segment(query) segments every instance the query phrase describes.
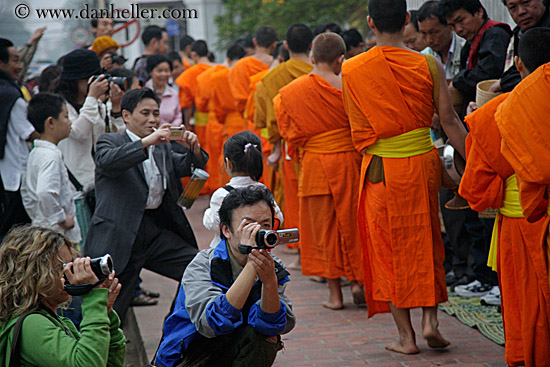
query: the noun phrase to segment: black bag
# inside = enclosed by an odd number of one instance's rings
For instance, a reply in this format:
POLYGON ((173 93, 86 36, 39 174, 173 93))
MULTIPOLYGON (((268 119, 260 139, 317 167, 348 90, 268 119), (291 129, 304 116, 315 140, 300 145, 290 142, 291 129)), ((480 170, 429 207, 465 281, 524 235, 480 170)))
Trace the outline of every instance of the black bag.
POLYGON ((14 327, 12 338, 12 342, 10 350, 10 358, 9 367, 21 367, 20 344, 20 336, 23 322, 26 317, 32 314, 43 314, 38 311, 31 311, 22 315, 17 321, 14 327))

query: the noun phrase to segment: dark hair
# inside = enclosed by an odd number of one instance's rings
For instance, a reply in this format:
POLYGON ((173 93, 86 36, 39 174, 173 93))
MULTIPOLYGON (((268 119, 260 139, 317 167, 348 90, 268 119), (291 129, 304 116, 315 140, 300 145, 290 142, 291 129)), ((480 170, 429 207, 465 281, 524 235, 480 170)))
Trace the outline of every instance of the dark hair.
POLYGON ((383 33, 397 33, 404 27, 407 13, 407 7, 406 0, 370 0, 368 6, 369 15, 370 15, 378 30, 383 33))
POLYGON ((230 61, 238 60, 242 58, 246 55, 246 52, 243 47, 242 47, 238 44, 233 44, 227 49, 226 56, 230 61))
POLYGON ((346 45, 346 50, 349 51, 351 47, 357 47, 362 43, 364 42, 362 36, 356 28, 352 28, 352 29, 347 30, 342 33, 342 38, 343 38, 346 45))
MULTIPOLYGON (((262 185, 251 185, 249 186, 240 188, 236 188, 230 191, 223 201, 218 212, 220 220, 220 228, 224 224, 231 228, 234 210, 244 206, 250 206, 263 201, 269 205, 273 219, 275 214, 273 196, 269 189, 262 185)), ((221 237, 224 238, 222 231, 220 229, 221 237)))
POLYGON ((341 35, 343 30, 342 29, 337 23, 331 22, 327 22, 329 23, 323 23, 318 25, 315 29, 313 33, 314 33, 314 37, 318 35, 327 31, 328 30, 334 33, 341 35))
POLYGON ((411 10, 409 11, 410 15, 410 20, 409 24, 412 24, 416 30, 416 32, 419 32, 418 17, 417 18, 418 11, 416 10, 411 10))
POLYGON ((114 68, 109 71, 109 74, 112 76, 121 77, 125 77, 131 82, 133 78, 137 77, 136 73, 132 70, 121 67, 117 68, 114 68))
POLYGON ((50 117, 58 119, 65 101, 62 97, 53 93, 42 92, 35 95, 29 102, 27 109, 27 118, 38 133, 44 133, 45 120, 50 117))
POLYGON ((275 29, 271 27, 266 26, 262 26, 257 29, 255 34, 255 38, 256 42, 259 47, 265 47, 265 48, 269 47, 275 42, 278 40, 277 34, 275 29))
POLYGON ((9 40, 4 38, 0 38, 0 61, 4 63, 8 63, 9 61, 9 53, 8 48, 14 46, 12 42, 9 40))
POLYGON ((77 98, 79 90, 78 87, 78 80, 67 80, 59 78, 54 82, 55 86, 53 89, 54 92, 62 96, 78 113, 82 105, 78 103, 77 98))
POLYGON ((303 24, 294 24, 288 28, 286 35, 286 40, 290 51, 297 53, 305 53, 308 51, 311 44, 313 40, 313 34, 311 30, 307 25, 303 24))
POLYGON ((141 36, 143 44, 146 46, 150 43, 152 39, 162 40, 162 33, 167 31, 165 29, 155 25, 150 25, 145 28, 141 36))
POLYGON ((182 63, 182 59, 178 52, 174 51, 170 51, 166 56, 173 65, 174 61, 178 61, 181 63, 182 63))
POLYGON ((441 0, 440 5, 441 12, 443 16, 448 17, 458 10, 463 9, 469 13, 473 15, 481 8, 483 11, 484 19, 488 19, 488 15, 485 9, 479 0, 441 0))
POLYGON ((42 71, 38 79, 38 88, 39 92, 52 92, 55 86, 54 81, 59 78, 62 70, 62 67, 54 64, 47 67, 42 71))
POLYGON ((208 56, 208 48, 207 43, 203 40, 198 40, 193 42, 191 50, 197 53, 199 57, 204 57, 208 56))
POLYGON ((529 72, 533 72, 542 65, 550 62, 550 29, 548 28, 536 27, 538 28, 532 28, 525 32, 520 39, 518 46, 518 55, 522 62, 529 72))
POLYGON ((434 18, 438 20, 441 24, 446 26, 447 22, 445 16, 441 12, 440 5, 440 1, 430 0, 424 3, 418 10, 417 19, 418 22, 422 22, 428 18, 434 18))
POLYGON ((121 110, 126 110, 132 113, 140 101, 147 98, 150 98, 154 100, 160 105, 160 100, 157 95, 154 91, 150 89, 145 87, 140 89, 134 89, 126 92, 123 97, 121 103, 121 110))
POLYGON ((92 18, 91 21, 91 27, 93 28, 97 28, 98 24, 98 20, 101 19, 111 19, 106 17, 105 17, 102 17, 98 18, 92 18))
POLYGON ((171 61, 170 61, 166 55, 160 54, 154 54, 147 57, 146 64, 146 71, 150 74, 154 68, 160 64, 165 62, 169 64, 169 67, 171 71, 173 70, 173 66, 171 61))
POLYGON ((243 49, 249 48, 253 48, 256 46, 254 46, 252 38, 248 37, 243 37, 245 38, 240 38, 236 39, 234 43, 239 45, 244 48, 243 49))
POLYGON ((183 51, 188 46, 193 44, 194 40, 191 36, 187 35, 185 35, 180 38, 180 50, 183 51))
POLYGON ((229 138, 224 145, 223 154, 224 152, 224 158, 228 158, 232 162, 234 172, 246 172, 254 181, 258 181, 261 177, 263 173, 263 166, 261 141, 257 135, 248 130, 236 134, 229 138))

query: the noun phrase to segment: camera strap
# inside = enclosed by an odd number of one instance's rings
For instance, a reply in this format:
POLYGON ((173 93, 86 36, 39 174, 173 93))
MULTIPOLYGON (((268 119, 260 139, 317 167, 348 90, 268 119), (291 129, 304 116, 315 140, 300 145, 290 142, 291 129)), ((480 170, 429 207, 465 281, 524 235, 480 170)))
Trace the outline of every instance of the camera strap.
POLYGON ((64 288, 70 296, 80 296, 84 295, 88 293, 94 288, 98 285, 102 283, 106 278, 107 277, 103 277, 96 282, 97 283, 89 284, 81 284, 79 285, 65 284, 64 288))

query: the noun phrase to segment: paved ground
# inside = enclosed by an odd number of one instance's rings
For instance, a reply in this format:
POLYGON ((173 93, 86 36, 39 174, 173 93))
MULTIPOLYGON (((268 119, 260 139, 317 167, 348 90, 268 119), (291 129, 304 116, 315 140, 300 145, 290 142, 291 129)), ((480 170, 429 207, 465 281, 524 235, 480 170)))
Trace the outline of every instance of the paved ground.
MULTIPOLYGON (((277 357, 275 365, 280 367, 333 366, 345 367, 350 366, 406 367, 457 366, 468 367, 481 366, 504 367, 504 349, 485 338, 478 332, 462 324, 454 318, 440 312, 440 328, 444 336, 453 343, 448 349, 439 351, 431 350, 418 335, 420 354, 412 356, 401 355, 385 351, 384 346, 395 340, 396 330, 390 315, 379 315, 367 320, 365 308, 358 308, 353 305, 349 288, 344 288, 346 307, 340 311, 331 311, 322 307, 321 303, 329 293, 325 285, 312 282, 298 272, 293 272, 287 292, 294 305, 294 310, 297 316, 297 327, 283 338, 286 347, 277 357)), ((154 353, 160 338, 163 319, 168 310, 177 286, 176 282, 147 271, 142 271, 143 287, 161 292, 160 305, 149 307, 134 307, 149 359, 154 353)), ((201 248, 207 247, 212 236, 202 227, 202 213, 208 205, 208 197, 201 197, 187 214, 193 227, 201 248)), ((282 254, 279 248, 274 252, 287 263, 293 260, 293 255, 282 254)), ((420 312, 413 312, 413 325, 420 329, 420 312)))

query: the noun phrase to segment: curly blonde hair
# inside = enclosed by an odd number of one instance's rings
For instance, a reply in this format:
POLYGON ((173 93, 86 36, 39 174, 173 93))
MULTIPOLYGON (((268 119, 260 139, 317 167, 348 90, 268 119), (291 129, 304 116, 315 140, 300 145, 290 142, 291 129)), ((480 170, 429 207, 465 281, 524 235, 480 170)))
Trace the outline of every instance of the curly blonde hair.
POLYGON ((51 229, 35 226, 21 226, 13 229, 9 232, 0 245, 0 295, 0 322, 4 322, 37 308, 40 303, 55 286, 57 281, 62 275, 62 260, 58 254, 64 245, 68 246, 73 255, 76 255, 75 245, 62 234, 51 229))

